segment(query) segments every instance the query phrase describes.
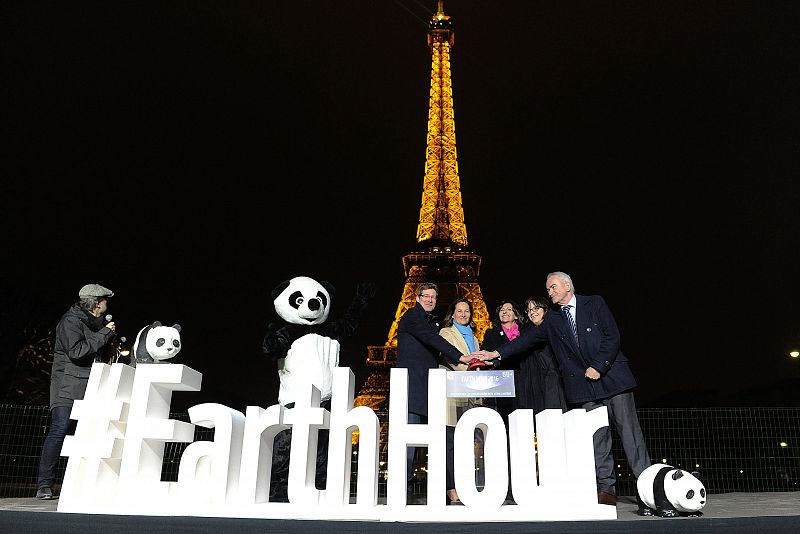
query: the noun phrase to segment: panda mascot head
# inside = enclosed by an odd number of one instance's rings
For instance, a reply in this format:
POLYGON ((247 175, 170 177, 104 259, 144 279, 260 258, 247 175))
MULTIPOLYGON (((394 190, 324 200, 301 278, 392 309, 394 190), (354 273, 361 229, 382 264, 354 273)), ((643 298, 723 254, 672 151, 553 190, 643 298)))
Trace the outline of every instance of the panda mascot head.
POLYGON ((275 309, 279 316, 288 323, 300 325, 316 325, 324 323, 327 319, 331 308, 331 302, 334 292, 333 286, 326 282, 319 282, 309 277, 300 276, 284 282, 271 291, 275 309))
POLYGON ((140 330, 134 343, 131 361, 131 365, 135 367, 139 363, 161 363, 176 356, 181 351, 180 325, 176 324, 172 326, 163 326, 160 322, 156 321, 140 330))
POLYGON ((637 479, 637 489, 640 497, 646 506, 656 510, 656 514, 662 517, 678 517, 680 513, 695 514, 701 510, 706 504, 706 490, 701 481, 689 472, 663 464, 654 464, 643 471, 637 479))

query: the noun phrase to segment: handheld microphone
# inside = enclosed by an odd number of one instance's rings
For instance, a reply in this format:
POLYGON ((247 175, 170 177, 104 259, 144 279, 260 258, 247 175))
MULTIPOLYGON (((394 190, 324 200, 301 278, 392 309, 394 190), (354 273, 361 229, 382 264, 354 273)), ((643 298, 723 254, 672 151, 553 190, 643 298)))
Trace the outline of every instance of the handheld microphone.
POLYGON ((120 350, 123 348, 121 347, 126 341, 126 337, 123 336, 119 338, 116 349, 116 358, 114 359, 114 363, 119 363, 122 356, 127 356, 130 352, 127 350, 120 350))
POLYGON ((106 316, 105 314, 105 319, 106 323, 112 322, 113 316, 112 314, 107 314, 106 316))

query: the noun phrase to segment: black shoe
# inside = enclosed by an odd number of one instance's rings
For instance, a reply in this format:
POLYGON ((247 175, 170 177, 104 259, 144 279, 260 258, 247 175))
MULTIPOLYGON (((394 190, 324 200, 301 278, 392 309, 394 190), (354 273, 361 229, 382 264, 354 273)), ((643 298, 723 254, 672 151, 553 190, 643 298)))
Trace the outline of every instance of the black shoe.
POLYGON ((37 491, 36 498, 40 500, 53 500, 53 494, 52 489, 48 486, 42 486, 37 491))

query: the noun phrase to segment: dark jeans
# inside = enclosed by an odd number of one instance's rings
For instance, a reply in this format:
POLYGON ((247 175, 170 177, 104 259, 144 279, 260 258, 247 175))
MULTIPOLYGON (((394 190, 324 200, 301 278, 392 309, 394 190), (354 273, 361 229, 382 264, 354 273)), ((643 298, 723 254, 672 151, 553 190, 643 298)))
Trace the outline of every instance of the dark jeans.
POLYGON ((76 421, 69 418, 72 408, 71 406, 60 406, 52 409, 49 429, 46 437, 44 441, 39 463, 38 476, 38 488, 45 487, 52 487, 55 475, 55 469, 59 460, 63 443, 66 435, 74 432, 76 421))

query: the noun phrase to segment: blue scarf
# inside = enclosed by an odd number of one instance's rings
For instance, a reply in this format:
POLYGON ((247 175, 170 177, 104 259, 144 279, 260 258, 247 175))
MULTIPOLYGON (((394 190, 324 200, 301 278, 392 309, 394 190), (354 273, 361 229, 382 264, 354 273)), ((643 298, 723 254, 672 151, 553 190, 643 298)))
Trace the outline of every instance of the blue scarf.
POLYGON ((453 324, 463 336, 471 352, 474 352, 476 349, 474 341, 474 337, 472 329, 468 326, 461 325, 454 322, 453 324))

